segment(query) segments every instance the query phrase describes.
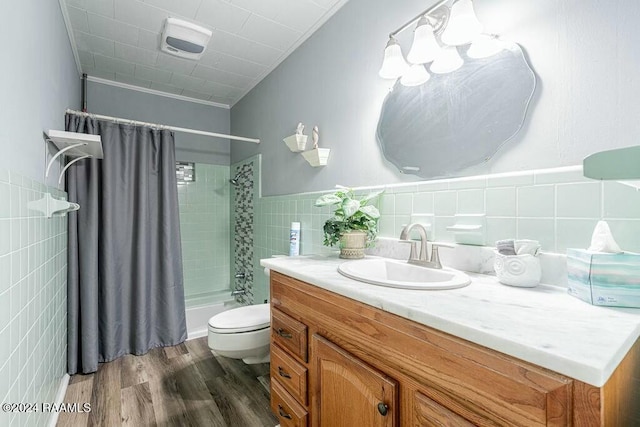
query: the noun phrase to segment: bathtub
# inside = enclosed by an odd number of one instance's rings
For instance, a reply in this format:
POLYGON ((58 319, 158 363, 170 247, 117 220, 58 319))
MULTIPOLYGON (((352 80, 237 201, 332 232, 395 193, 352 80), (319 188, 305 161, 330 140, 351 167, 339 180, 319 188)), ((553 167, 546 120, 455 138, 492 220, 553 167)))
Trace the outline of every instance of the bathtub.
POLYGON ((207 336, 208 332, 208 320, 213 316, 224 311, 241 306, 233 299, 228 299, 230 300, 201 305, 187 307, 185 311, 188 336, 188 340, 207 336))

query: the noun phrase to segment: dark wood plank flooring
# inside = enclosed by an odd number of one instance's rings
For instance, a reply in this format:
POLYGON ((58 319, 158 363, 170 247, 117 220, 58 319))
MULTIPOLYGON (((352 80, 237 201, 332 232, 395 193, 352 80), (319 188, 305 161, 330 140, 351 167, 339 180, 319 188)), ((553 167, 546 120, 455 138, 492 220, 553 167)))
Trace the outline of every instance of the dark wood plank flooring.
POLYGON ((57 427, 103 426, 107 427, 126 426, 153 426, 272 427, 276 426, 277 420, 271 412, 269 402, 269 364, 247 365, 241 361, 212 355, 207 345, 207 338, 203 337, 172 347, 154 349, 142 356, 128 355, 108 363, 101 364, 96 373, 87 375, 75 375, 71 378, 65 397, 65 403, 91 403, 91 413, 60 413, 57 427))

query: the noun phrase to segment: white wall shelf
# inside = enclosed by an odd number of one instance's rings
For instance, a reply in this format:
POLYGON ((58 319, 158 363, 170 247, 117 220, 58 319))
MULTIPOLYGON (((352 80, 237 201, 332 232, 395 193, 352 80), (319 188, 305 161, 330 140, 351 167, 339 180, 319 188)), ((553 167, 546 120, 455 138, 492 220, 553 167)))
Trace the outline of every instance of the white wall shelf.
POLYGON ((311 150, 302 152, 302 155, 309 164, 313 167, 318 167, 327 165, 330 152, 330 148, 316 148, 311 150))
MULTIPOLYGON (((89 158, 93 158, 102 159, 104 155, 100 135, 95 135, 54 130, 50 130, 45 133, 45 142, 54 144, 58 150, 47 163, 45 175, 45 179, 49 177, 50 170, 54 162, 62 156, 72 158, 62 169, 59 174, 58 180, 58 184, 60 184, 65 173, 71 165, 82 159, 89 158)), ((77 210, 81 207, 77 204, 54 198, 48 193, 41 199, 30 203, 28 208, 42 212, 46 217, 51 218, 54 213, 64 213, 77 210)))

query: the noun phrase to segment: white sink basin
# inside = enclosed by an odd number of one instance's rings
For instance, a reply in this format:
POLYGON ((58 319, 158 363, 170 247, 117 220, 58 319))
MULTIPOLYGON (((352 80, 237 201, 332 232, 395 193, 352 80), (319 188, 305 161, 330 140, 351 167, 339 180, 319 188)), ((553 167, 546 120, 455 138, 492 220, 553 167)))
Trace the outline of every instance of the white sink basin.
POLYGON ((437 290, 461 288, 470 284, 471 280, 465 273, 450 268, 434 269, 413 265, 403 261, 380 258, 371 258, 344 262, 338 268, 339 273, 349 278, 368 283, 383 286, 396 288, 411 289, 437 290))

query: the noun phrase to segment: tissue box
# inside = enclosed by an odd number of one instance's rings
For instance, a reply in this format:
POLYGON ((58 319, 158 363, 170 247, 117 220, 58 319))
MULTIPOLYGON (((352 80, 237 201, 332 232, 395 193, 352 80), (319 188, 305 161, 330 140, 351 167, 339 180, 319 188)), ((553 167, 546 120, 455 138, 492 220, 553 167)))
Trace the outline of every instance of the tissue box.
POLYGON ((613 254, 598 253, 579 249, 567 249, 568 287, 568 293, 593 305, 606 306, 640 308, 640 254, 629 253, 613 254))

